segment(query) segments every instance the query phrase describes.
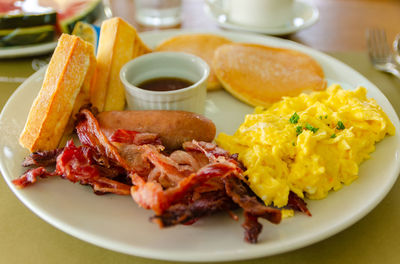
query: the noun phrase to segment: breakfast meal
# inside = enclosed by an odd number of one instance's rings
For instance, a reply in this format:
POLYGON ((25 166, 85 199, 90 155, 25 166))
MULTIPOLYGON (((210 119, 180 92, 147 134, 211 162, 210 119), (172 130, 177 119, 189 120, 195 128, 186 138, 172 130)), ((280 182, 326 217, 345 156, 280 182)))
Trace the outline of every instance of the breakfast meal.
POLYGON ((265 46, 256 44, 233 43, 220 46, 216 51, 212 65, 216 75, 222 84, 224 88, 237 98, 253 106, 263 106, 267 107, 273 103, 279 101, 284 96, 295 96, 307 91, 319 91, 325 89, 326 82, 322 68, 313 58, 299 51, 265 46))
POLYGON ((210 65, 210 74, 207 85, 207 90, 213 90, 220 89, 221 85, 218 79, 215 74, 212 66, 212 62, 214 55, 215 50, 221 45, 231 43, 231 41, 221 36, 210 34, 185 34, 181 35, 175 36, 164 41, 155 48, 155 51, 175 51, 186 52, 197 56, 201 58, 205 61, 210 65))
MULTIPOLYGON (((374 99, 366 98, 366 89, 344 90, 338 85, 332 85, 327 90, 322 68, 313 58, 299 51, 253 44, 237 43, 216 35, 194 34, 176 36, 161 43, 154 51, 171 50, 189 52, 202 57, 213 68, 215 75, 210 77, 208 91, 221 85, 232 95, 255 107, 254 114, 249 114, 233 136, 222 132, 215 138, 218 124, 197 113, 175 110, 127 110, 125 104, 125 91, 120 79, 120 68, 129 61, 152 51, 140 38, 135 29, 121 18, 113 18, 103 22, 96 57, 93 45, 77 36, 63 34, 48 66, 41 89, 33 103, 19 139, 20 145, 31 152, 21 164, 29 169, 11 182, 20 189, 29 186, 41 178, 57 176, 72 182, 90 186, 97 195, 109 193, 130 196, 140 207, 154 211, 151 221, 162 227, 193 224, 202 218, 218 212, 227 212, 234 220, 239 218, 233 211, 242 208, 244 218, 245 241, 255 244, 262 230, 261 217, 276 225, 296 211, 312 216, 304 199, 323 199, 332 190, 339 190, 343 184, 348 185, 357 178, 359 165, 374 151, 376 142, 395 133, 395 127, 374 99), (73 141, 72 130, 76 133, 78 140, 73 141)), ((159 93, 164 90, 156 84, 159 93)))
POLYGON ((375 149, 375 143, 383 139, 386 134, 392 135, 396 132, 393 125, 374 99, 366 99, 366 89, 361 87, 353 91, 345 91, 338 85, 333 85, 325 91, 308 94, 302 94, 296 97, 286 97, 266 109, 257 106, 253 114, 247 115, 243 123, 232 137, 221 132, 216 140, 217 144, 231 153, 238 153, 238 157, 247 169, 243 174, 247 177, 251 189, 268 205, 273 205, 280 208, 286 206, 291 192, 302 198, 321 199, 327 196, 330 190, 339 190, 343 184, 348 185, 358 177, 358 167, 375 149))
POLYGON ((1 1, 0 8, 0 47, 5 46, 12 46, 32 44, 48 42, 54 40, 58 33, 71 33, 75 25, 79 21, 84 21, 90 23, 94 22, 101 15, 103 6, 101 0, 40 0, 36 1, 26 0, 9 0, 5 1, 1 1))

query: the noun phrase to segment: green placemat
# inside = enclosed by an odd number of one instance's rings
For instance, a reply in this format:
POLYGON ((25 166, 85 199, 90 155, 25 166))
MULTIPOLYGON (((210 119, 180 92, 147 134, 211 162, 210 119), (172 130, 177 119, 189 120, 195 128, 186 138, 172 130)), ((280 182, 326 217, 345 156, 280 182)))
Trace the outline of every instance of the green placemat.
MULTIPOLYGON (((114 252, 86 243, 56 229, 39 218, 22 204, 14 195, 6 185, 5 181, 0 179, 0 263, 60 263, 94 263, 98 264, 109 263, 130 263, 147 264, 172 263, 131 256, 114 252)), ((250 264, 269 263, 300 263, 350 263, 354 264, 379 263, 400 263, 400 184, 398 180, 388 195, 374 210, 361 220, 349 228, 330 238, 310 246, 290 252, 270 257, 229 263, 246 263, 250 264)), ((395 108, 396 112, 400 114, 400 81, 389 75, 374 70, 368 60, 367 56, 363 53, 332 53, 332 55, 360 72, 380 88, 395 108)), ((3 75, 11 67, 23 77, 34 69, 29 69, 29 61, 17 61, 17 64, 0 62, 0 71, 3 75)), ((2 105, 18 84, 0 83, 0 101, 2 105)), ((340 210, 339 207, 332 210, 340 210)))
POLYGON ((10 96, 19 85, 31 75, 36 71, 47 64, 50 60, 50 55, 45 55, 38 57, 34 57, 15 59, 10 59, 0 60, 0 104, 1 108, 2 108, 10 96))

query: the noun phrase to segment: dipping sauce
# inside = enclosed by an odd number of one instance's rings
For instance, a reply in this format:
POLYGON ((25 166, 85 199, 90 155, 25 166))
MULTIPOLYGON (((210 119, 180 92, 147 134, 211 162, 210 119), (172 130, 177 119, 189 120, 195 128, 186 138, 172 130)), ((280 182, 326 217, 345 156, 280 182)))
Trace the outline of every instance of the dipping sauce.
POLYGON ((174 77, 159 77, 161 78, 156 78, 145 81, 136 86, 138 87, 145 90, 156 91, 169 91, 182 89, 190 86, 194 83, 185 79, 174 77))

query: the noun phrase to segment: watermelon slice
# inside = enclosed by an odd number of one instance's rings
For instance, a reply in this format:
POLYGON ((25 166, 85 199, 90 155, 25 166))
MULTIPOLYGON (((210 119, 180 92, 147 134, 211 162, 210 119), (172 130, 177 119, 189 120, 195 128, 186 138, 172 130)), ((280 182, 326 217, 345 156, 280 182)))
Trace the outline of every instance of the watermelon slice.
POLYGON ((88 23, 92 23, 99 17, 102 12, 103 6, 101 0, 38 0, 43 4, 47 6, 46 3, 49 2, 48 4, 53 3, 53 5, 51 5, 57 12, 58 27, 61 32, 67 33, 71 33, 75 25, 79 21, 83 21, 88 23))
POLYGON ((24 1, 12 0, 0 0, 0 29, 13 29, 20 28, 41 26, 46 25, 56 25, 56 11, 52 7, 48 7, 42 6, 35 1, 29 0, 24 1))

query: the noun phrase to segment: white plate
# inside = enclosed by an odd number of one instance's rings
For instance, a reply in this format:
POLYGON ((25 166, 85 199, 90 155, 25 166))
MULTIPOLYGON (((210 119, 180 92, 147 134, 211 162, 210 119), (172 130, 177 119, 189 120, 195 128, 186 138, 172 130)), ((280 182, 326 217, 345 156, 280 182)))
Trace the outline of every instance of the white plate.
POLYGON ((318 9, 314 6, 308 3, 297 0, 294 2, 293 13, 293 17, 286 25, 279 27, 261 27, 241 25, 230 21, 228 16, 220 11, 216 9, 210 8, 210 6, 206 4, 205 7, 206 13, 213 18, 218 25, 223 28, 264 34, 280 36, 290 34, 306 28, 312 25, 317 22, 319 17, 319 13, 318 9))
MULTIPOLYGON (((6 104, 0 116, 0 170, 10 188, 20 200, 36 214, 49 223, 65 232, 83 240, 111 250, 144 257, 168 260, 193 261, 214 261, 247 259, 271 255, 296 249, 324 239, 346 228, 364 216, 380 202, 393 185, 399 173, 400 136, 399 121, 394 109, 378 88, 361 75, 346 65, 322 53, 289 41, 277 38, 228 32, 221 32, 220 34, 235 41, 250 42, 296 49, 309 54, 319 61, 329 79, 346 83, 353 87, 363 84, 368 90, 368 96, 375 98, 392 121, 396 128, 396 135, 385 139, 378 144, 370 159, 360 166, 360 177, 351 185, 331 194, 326 199, 318 201, 308 201, 313 217, 308 217, 300 213, 276 226, 262 220, 264 227, 257 245, 246 244, 243 240, 243 231, 240 225, 243 219, 238 222, 231 220, 227 214, 221 214, 205 218, 192 226, 178 226, 160 230, 158 226, 147 221, 153 212, 138 207, 131 198, 114 195, 95 196, 89 187, 74 184, 59 178, 41 179, 33 186, 18 191, 10 182, 23 173, 20 163, 28 152, 18 145, 18 136, 24 125, 31 103, 40 88, 44 73, 44 69, 34 74, 19 87, 6 104)), ((224 91, 209 92, 206 115, 213 119, 219 131, 233 133, 242 121, 245 114, 251 112, 252 108, 238 101, 224 91)), ((145 32, 141 35, 146 43, 153 47, 164 39, 183 32, 179 31, 145 32)))
POLYGON ((55 48, 57 44, 57 40, 52 42, 37 44, 20 46, 6 47, 4 47, 0 48, 0 59, 14 58, 30 56, 37 56, 45 54, 52 52, 55 48))

